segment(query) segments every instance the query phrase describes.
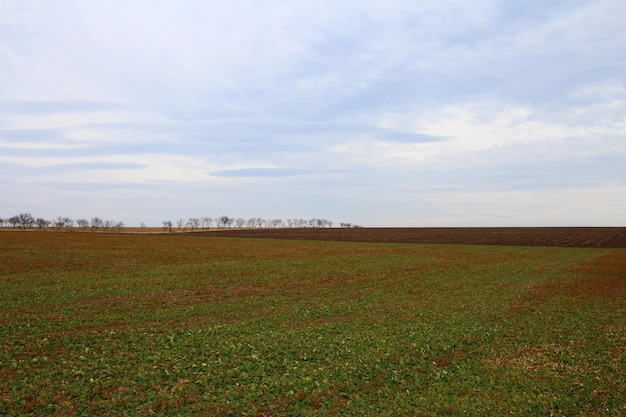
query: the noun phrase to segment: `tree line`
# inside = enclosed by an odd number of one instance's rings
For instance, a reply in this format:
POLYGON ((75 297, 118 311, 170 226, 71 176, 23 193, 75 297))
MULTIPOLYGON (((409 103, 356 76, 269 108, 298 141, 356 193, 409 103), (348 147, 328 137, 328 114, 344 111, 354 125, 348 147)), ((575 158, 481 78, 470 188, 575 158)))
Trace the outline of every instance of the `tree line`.
MULTIPOLYGON (((216 218, 208 217, 194 217, 186 219, 180 218, 174 222, 170 220, 166 220, 162 222, 162 229, 169 232, 187 230, 206 230, 214 227, 219 229, 234 228, 332 228, 333 222, 326 219, 314 218, 310 219, 294 218, 284 220, 282 219, 264 219, 259 217, 245 218, 238 218, 226 216, 221 216, 216 218)), ((349 223, 340 223, 340 226, 345 228, 354 227, 360 227, 349 223)))
MULTIPOLYGON (((162 230, 169 232, 187 230, 206 230, 214 227, 220 229, 233 228, 333 228, 333 221, 319 218, 305 219, 299 218, 285 219, 265 219, 258 217, 247 218, 222 216, 216 218, 206 217, 194 217, 186 219, 180 218, 175 221, 168 220, 162 221, 162 230)), ((0 227, 7 226, 24 230, 53 228, 59 231, 79 229, 85 231, 121 231, 124 227, 124 223, 120 221, 106 220, 99 217, 74 219, 63 216, 59 216, 52 220, 41 218, 36 218, 30 213, 22 213, 5 219, 0 217, 0 227)), ((341 228, 360 227, 348 223, 340 223, 341 228)), ((146 227, 142 222, 141 227, 146 227)))
POLYGON ((48 220, 40 217, 36 218, 30 213, 22 213, 6 219, 0 217, 0 227, 4 226, 8 226, 24 230, 27 230, 36 228, 41 230, 47 228, 54 228, 59 231, 64 230, 71 230, 77 228, 81 230, 102 231, 120 231, 124 227, 124 223, 120 221, 106 220, 99 217, 92 217, 91 219, 81 218, 75 220, 71 218, 63 216, 59 216, 52 220, 48 220))

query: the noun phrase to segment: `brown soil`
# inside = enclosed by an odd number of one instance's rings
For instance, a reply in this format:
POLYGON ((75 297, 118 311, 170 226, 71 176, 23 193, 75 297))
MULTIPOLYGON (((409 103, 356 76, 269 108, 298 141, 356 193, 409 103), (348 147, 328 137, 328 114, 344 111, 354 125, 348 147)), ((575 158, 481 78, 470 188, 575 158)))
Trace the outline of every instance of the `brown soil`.
POLYGON ((504 228, 326 228, 242 229, 217 230, 185 233, 180 235, 192 235, 222 237, 260 238, 341 241, 440 244, 473 244, 496 245, 576 247, 611 248, 626 248, 626 227, 508 227, 504 228))

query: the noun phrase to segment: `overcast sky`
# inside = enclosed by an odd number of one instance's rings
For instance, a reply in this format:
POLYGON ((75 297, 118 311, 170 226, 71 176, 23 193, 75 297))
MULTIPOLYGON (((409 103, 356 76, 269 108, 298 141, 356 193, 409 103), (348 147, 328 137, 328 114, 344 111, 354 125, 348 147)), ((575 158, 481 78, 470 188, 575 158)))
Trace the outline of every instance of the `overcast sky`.
POLYGON ((623 0, 441 1, 352 1, 56 0, 0 0, 0 218, 28 211, 37 217, 105 218, 134 225, 160 226, 162 221, 193 217, 319 218, 368 226, 626 226, 626 4, 623 0))

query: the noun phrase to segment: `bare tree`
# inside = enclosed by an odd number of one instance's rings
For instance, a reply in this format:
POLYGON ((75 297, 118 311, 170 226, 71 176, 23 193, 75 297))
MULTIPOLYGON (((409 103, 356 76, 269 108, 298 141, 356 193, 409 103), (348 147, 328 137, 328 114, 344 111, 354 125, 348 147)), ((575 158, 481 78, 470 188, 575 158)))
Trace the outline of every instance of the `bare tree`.
POLYGON ((205 229, 210 228, 210 226, 213 221, 214 220, 210 217, 205 217, 207 216, 201 218, 201 220, 202 228, 205 229))
POLYGON ((200 227, 200 219, 198 218, 189 218, 186 224, 192 231, 200 227))
POLYGON ((238 228, 242 228, 247 224, 246 219, 242 218, 237 218, 235 221, 235 226, 238 228))
POLYGON ((173 224, 171 220, 161 222, 163 223, 163 230, 166 231, 172 232, 172 228, 173 224))
POLYGON ((15 215, 8 219, 8 223, 13 227, 19 227, 20 223, 20 221, 19 216, 15 215))
POLYGON ((98 217, 92 217, 91 220, 91 229, 92 231, 96 231, 104 226, 103 220, 98 217))
MULTIPOLYGON (((115 228, 118 232, 122 231, 123 227, 124 227, 124 223, 121 221, 120 221, 115 224, 115 228)), ((142 226, 145 227, 145 226, 146 225, 142 226)))
POLYGON ((178 230, 181 230, 185 225, 185 220, 181 218, 179 218, 176 223, 178 230))
POLYGON ((17 216, 17 223, 20 228, 25 229, 30 229, 35 223, 35 218, 29 213, 22 213, 18 215, 17 216))
POLYGON ((281 219, 273 219, 267 221, 267 227, 270 228, 279 228, 283 227, 283 220, 281 219))
POLYGON ((57 229, 55 230, 60 231, 65 225, 65 217, 61 216, 57 216, 53 221, 53 226, 57 229))
POLYGON ((258 217, 256 217, 248 219, 247 224, 248 227, 253 228, 258 228, 263 226, 264 220, 258 217))
POLYGON ((45 219, 41 218, 37 218, 35 222, 36 222, 37 227, 41 230, 46 227, 48 227, 51 223, 51 222, 45 219))
POLYGON ((104 223, 104 229, 105 231, 110 230, 114 228, 115 228, 116 224, 117 223, 113 220, 106 220, 104 223))
POLYGON ((217 219, 216 220, 217 227, 220 228, 230 227, 230 224, 231 226, 233 220, 227 216, 222 216, 217 219))
POLYGON ((287 222, 287 227, 295 227, 299 228, 306 227, 308 223, 307 220, 303 219, 294 218, 292 219, 288 219, 287 222))
POLYGON ((83 229, 81 230, 85 230, 87 229, 89 225, 89 221, 87 219, 81 218, 83 219, 77 219, 76 222, 79 228, 83 229))

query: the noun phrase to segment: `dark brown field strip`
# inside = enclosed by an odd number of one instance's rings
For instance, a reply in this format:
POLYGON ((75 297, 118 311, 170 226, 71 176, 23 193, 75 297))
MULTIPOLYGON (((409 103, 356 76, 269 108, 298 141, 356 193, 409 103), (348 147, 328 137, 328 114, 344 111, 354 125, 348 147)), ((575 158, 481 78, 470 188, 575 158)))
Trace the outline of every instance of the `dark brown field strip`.
POLYGON ((222 237, 261 238, 336 241, 439 244, 471 244, 494 245, 532 246, 611 248, 626 248, 626 227, 500 227, 495 228, 326 228, 242 229, 225 229, 208 231, 181 233, 183 235, 222 237))

